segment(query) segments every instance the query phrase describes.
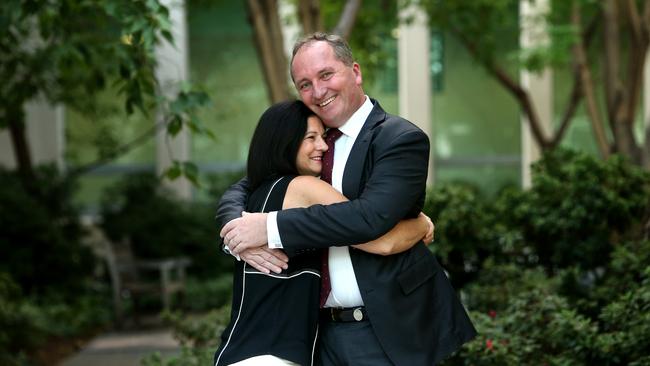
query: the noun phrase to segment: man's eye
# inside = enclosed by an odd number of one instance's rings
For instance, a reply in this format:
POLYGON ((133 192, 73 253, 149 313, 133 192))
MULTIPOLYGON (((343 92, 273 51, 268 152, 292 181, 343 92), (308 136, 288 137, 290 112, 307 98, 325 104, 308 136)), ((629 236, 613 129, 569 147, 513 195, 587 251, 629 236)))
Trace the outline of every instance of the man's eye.
POLYGON ((299 87, 299 89, 303 90, 307 89, 310 85, 311 84, 306 83, 305 84, 301 84, 299 87))
POLYGON ((328 79, 332 77, 333 73, 331 72, 326 72, 328 73, 324 73, 322 77, 324 79, 328 79))

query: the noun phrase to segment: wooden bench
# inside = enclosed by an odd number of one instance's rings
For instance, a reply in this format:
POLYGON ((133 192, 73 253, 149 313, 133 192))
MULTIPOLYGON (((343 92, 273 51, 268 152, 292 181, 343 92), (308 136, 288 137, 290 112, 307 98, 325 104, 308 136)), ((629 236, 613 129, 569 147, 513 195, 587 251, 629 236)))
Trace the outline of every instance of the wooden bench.
POLYGON ((183 257, 168 258, 157 260, 143 260, 135 258, 128 238, 117 243, 110 241, 98 227, 94 227, 90 233, 90 238, 97 254, 105 260, 112 287, 113 304, 117 326, 122 325, 124 320, 123 300, 131 298, 134 306, 134 315, 137 321, 138 314, 139 300, 143 295, 151 294, 160 296, 163 310, 170 309, 172 304, 172 296, 177 293, 183 295, 185 291, 186 269, 191 263, 190 259, 183 257))

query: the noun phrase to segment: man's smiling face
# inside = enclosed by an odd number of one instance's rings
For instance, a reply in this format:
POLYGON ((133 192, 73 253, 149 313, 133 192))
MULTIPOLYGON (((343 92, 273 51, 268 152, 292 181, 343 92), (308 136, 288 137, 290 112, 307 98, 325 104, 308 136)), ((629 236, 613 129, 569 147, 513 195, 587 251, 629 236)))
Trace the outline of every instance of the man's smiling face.
POLYGON ((341 127, 363 103, 366 98, 361 86, 362 80, 359 64, 353 63, 350 67, 337 59, 333 49, 326 41, 316 41, 300 48, 293 59, 291 67, 293 80, 303 102, 316 114, 320 117, 325 125, 329 127, 341 127))

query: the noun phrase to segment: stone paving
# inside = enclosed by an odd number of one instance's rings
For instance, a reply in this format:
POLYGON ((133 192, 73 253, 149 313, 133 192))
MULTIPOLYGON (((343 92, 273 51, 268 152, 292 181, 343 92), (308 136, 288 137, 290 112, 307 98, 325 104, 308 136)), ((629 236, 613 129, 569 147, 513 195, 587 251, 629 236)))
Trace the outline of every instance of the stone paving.
POLYGON ((179 353, 180 347, 177 342, 172 336, 171 330, 167 329, 155 329, 157 330, 113 332, 104 334, 97 337, 84 346, 80 352, 62 362, 60 366, 139 366, 142 358, 157 351, 163 356, 170 356, 179 353))

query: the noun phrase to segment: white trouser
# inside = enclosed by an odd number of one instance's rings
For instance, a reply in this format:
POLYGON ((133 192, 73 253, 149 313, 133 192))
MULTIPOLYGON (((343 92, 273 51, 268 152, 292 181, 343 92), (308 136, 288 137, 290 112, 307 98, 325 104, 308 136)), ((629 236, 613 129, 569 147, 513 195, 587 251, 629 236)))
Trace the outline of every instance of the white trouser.
POLYGON ((299 365, 290 361, 271 355, 262 355, 253 357, 240 361, 230 365, 231 366, 299 366, 299 365))

